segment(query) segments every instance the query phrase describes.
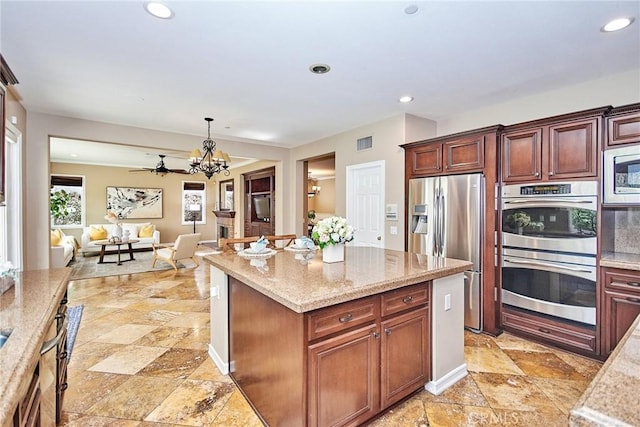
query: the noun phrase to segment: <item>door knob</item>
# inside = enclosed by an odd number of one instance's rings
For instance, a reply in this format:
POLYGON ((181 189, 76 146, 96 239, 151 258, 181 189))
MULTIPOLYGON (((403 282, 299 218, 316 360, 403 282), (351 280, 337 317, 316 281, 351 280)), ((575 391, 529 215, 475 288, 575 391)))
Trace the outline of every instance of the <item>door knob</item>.
POLYGON ((380 241, 381 240, 381 236, 377 236, 377 240, 380 241))

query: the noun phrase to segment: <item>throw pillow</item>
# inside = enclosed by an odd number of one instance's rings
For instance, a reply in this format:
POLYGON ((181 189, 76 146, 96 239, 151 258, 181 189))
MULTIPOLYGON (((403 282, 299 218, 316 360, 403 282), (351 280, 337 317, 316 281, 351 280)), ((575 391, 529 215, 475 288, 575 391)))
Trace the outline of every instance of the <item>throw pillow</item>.
POLYGON ((62 230, 58 229, 56 230, 52 230, 51 233, 51 246, 59 246, 62 242, 64 236, 65 236, 62 230))
POLYGON ((96 226, 91 226, 89 232, 90 230, 90 240, 103 240, 107 238, 107 230, 102 226, 94 227, 96 226))
POLYGON ((151 224, 141 227, 138 235, 140 238, 147 237, 153 237, 153 234, 155 230, 155 225, 151 224))

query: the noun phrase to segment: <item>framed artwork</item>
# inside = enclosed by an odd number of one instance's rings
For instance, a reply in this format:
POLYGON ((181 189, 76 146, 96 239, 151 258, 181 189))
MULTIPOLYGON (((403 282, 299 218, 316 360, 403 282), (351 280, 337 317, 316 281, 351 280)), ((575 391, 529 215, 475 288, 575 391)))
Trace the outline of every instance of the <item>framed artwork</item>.
POLYGON ((220 181, 219 186, 219 205, 218 210, 229 210, 233 211, 234 207, 234 179, 229 179, 231 180, 220 181))
POLYGON ((193 224, 206 224, 206 183, 199 181, 182 181, 182 225, 193 224))
POLYGON ((120 187, 107 187, 107 211, 114 212, 120 219, 155 218, 163 218, 163 190, 156 188, 142 188, 120 187))

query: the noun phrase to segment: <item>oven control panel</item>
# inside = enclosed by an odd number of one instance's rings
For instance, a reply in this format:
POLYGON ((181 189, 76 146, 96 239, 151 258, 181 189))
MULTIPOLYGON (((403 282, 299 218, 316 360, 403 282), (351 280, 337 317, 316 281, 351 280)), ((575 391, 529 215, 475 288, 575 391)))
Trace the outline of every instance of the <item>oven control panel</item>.
POLYGON ((546 184, 542 185, 538 185, 520 186, 520 195, 538 195, 561 194, 571 194, 571 184, 546 184))

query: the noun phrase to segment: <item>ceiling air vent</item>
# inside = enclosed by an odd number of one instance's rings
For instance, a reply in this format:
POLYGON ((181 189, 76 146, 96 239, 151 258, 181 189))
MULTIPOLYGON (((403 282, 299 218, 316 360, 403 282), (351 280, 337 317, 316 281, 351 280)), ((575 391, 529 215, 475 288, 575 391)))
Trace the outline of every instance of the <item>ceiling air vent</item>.
POLYGON ((367 149, 371 149, 372 147, 372 136, 369 136, 357 139, 357 151, 365 150, 367 149))

